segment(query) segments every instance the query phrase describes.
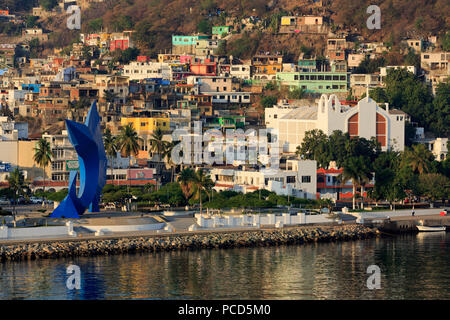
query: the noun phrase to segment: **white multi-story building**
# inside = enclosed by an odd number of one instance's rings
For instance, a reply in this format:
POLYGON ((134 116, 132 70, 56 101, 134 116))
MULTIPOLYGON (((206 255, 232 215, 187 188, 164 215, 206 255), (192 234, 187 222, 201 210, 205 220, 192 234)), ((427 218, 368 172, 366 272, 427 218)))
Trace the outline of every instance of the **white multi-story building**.
POLYGON ((410 117, 402 111, 394 109, 390 110, 386 103, 386 110, 381 107, 372 99, 367 97, 359 101, 356 106, 341 105, 336 95, 322 95, 317 105, 294 108, 289 112, 287 108, 277 106, 265 109, 266 126, 273 129, 278 132, 279 143, 282 147, 284 152, 295 152, 297 146, 301 145, 307 131, 318 129, 322 130, 325 134, 330 135, 336 130, 349 133, 350 137, 357 136, 368 139, 375 137, 380 144, 383 150, 387 150, 391 149, 400 151, 404 150, 404 142, 405 122, 410 117))
POLYGON ((16 141, 20 139, 28 139, 28 123, 24 122, 18 122, 9 120, 8 117, 2 116, 0 119, 0 141, 16 141))
POLYGON ((449 141, 448 138, 437 138, 435 139, 429 143, 429 148, 432 153, 437 161, 442 161, 446 159, 448 155, 448 150, 447 146, 449 141))
POLYGON ((188 76, 186 80, 187 84, 194 85, 198 85, 202 95, 204 92, 228 92, 232 91, 233 86, 232 85, 232 78, 228 77, 212 76, 188 76))
POLYGON ((232 190, 245 193, 261 189, 265 189, 276 193, 279 195, 288 195, 301 198, 316 199, 317 181, 317 174, 316 176, 317 164, 315 160, 287 160, 285 170, 281 169, 276 170, 238 169, 234 167, 226 168, 213 168, 210 173, 212 179, 215 184, 214 189, 219 191, 228 190, 232 190))
POLYGON ((230 76, 232 77, 241 79, 246 80, 250 80, 251 78, 251 67, 250 65, 242 64, 240 65, 230 65, 230 76))
POLYGON ((128 65, 124 65, 123 75, 129 77, 129 80, 140 80, 152 78, 157 78, 165 80, 172 80, 172 70, 169 64, 165 63, 154 62, 150 62, 132 61, 128 65))

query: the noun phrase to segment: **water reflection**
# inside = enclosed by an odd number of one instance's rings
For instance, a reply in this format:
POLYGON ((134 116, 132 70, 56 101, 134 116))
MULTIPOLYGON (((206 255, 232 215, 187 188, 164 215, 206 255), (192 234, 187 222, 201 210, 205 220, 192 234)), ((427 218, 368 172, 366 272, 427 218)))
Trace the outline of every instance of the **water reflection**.
POLYGON ((450 265, 450 237, 444 233, 365 240, 350 242, 264 248, 251 248, 127 255, 5 263, 0 265, 0 299, 188 299, 450 299, 450 277, 448 273, 450 265), (66 288, 66 267, 71 264, 80 266, 82 277, 82 290, 70 290, 66 288), (366 288, 367 266, 375 264, 381 268, 381 290, 370 290, 366 288))

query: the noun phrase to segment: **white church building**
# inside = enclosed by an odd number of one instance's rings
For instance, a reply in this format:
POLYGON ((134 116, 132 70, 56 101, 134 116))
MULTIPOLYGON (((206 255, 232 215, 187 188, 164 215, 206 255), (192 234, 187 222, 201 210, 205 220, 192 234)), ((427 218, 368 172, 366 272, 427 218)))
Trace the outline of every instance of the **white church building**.
POLYGON ((279 142, 285 152, 293 153, 302 142, 306 132, 315 129, 319 129, 329 136, 336 130, 349 133, 351 137, 358 136, 368 139, 375 137, 381 145, 383 151, 390 150, 403 151, 405 138, 405 122, 410 117, 405 113, 396 109, 390 109, 387 103, 384 109, 368 96, 361 100, 355 105, 342 105, 335 94, 328 96, 323 94, 319 100, 317 105, 309 106, 293 107, 286 103, 281 103, 265 110, 265 123, 267 128, 271 128, 278 131, 279 142))

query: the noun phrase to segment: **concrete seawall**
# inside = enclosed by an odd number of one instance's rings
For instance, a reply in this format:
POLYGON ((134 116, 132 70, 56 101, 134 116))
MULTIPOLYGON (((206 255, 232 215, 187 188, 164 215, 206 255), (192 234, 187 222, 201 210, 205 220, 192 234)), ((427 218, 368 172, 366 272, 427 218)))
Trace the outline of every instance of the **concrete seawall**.
POLYGON ((365 225, 371 227, 377 227, 380 231, 390 233, 414 233, 418 232, 417 225, 422 224, 426 226, 446 226, 448 231, 450 228, 450 216, 428 215, 429 216, 424 215, 422 216, 409 216, 397 217, 383 220, 378 224, 373 223, 374 219, 366 221, 365 225))
POLYGON ((103 255, 127 253, 168 251, 175 250, 191 250, 221 248, 229 248, 285 245, 315 242, 345 241, 369 238, 376 236, 377 232, 373 229, 358 225, 343 225, 339 226, 296 227, 274 230, 266 230, 235 232, 208 233, 185 235, 176 235, 136 237, 122 237, 114 239, 82 240, 44 242, 26 243, 4 245, 0 247, 0 261, 7 261, 30 260, 48 258, 103 255))

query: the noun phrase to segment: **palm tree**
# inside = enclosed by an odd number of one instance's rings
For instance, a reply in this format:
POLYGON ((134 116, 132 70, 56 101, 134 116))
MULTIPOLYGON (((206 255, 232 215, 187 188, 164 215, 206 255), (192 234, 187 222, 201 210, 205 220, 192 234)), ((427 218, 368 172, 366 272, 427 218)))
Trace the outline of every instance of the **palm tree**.
POLYGON ((191 197, 192 191, 193 181, 195 174, 193 170, 189 168, 185 168, 179 173, 177 181, 179 182, 181 188, 184 195, 187 201, 191 197))
POLYGON ((406 163, 409 165, 414 172, 418 172, 421 176, 424 173, 429 173, 430 169, 431 163, 434 157, 432 153, 426 148, 424 144, 416 144, 418 145, 413 145, 411 149, 407 149, 404 154, 406 163))
POLYGON ((116 137, 111 134, 111 131, 108 127, 105 132, 104 139, 104 145, 106 153, 106 154, 110 159, 111 173, 113 184, 114 186, 114 180, 113 167, 114 167, 113 163, 113 159, 116 158, 118 149, 118 142, 117 137, 116 137))
POLYGON ((209 198, 209 192, 208 192, 212 187, 214 184, 211 179, 209 175, 206 175, 202 169, 199 169, 195 174, 193 177, 192 182, 193 187, 196 195, 199 199, 200 203, 200 214, 202 214, 202 192, 205 191, 209 198))
POLYGON ((43 170, 43 190, 45 193, 45 169, 52 161, 52 153, 51 146, 49 141, 42 137, 38 140, 36 147, 34 149, 34 153, 35 151, 33 158, 35 163, 37 163, 43 170))
POLYGON ((171 182, 175 181, 174 180, 174 176, 176 165, 173 161, 172 156, 172 152, 175 146, 179 144, 179 141, 173 141, 171 142, 166 142, 164 147, 163 158, 167 159, 166 160, 166 165, 171 168, 171 182))
POLYGON ((17 168, 15 168, 8 178, 9 188, 12 191, 14 199, 13 208, 13 213, 14 221, 16 221, 16 204, 18 195, 22 195, 25 194, 26 185, 25 185, 23 173, 17 168))
POLYGON ((151 144, 150 150, 155 153, 158 154, 158 161, 157 170, 159 175, 161 174, 161 170, 160 165, 161 160, 166 148, 166 143, 163 139, 163 134, 162 129, 158 128, 151 134, 150 141, 150 146, 151 144))
MULTIPOLYGON (((363 156, 358 157, 352 157, 346 160, 344 164, 343 171, 339 178, 343 184, 346 181, 351 180, 353 188, 353 210, 357 209, 356 208, 356 191, 358 186, 362 186, 366 183, 371 179, 371 173, 370 169, 367 165, 363 156)), ((362 187, 361 190, 362 193, 362 187)))
POLYGON ((115 103, 116 99, 118 98, 118 94, 112 91, 104 90, 104 98, 106 102, 111 103, 115 103))
MULTIPOLYGON (((139 149, 139 142, 140 138, 139 138, 137 133, 132 124, 129 124, 123 127, 122 126, 118 139, 119 143, 118 143, 122 156, 127 157, 129 161, 128 170, 131 166, 131 155, 137 156, 139 149)), ((128 187, 127 191, 129 194, 129 182, 127 187, 128 187)))

